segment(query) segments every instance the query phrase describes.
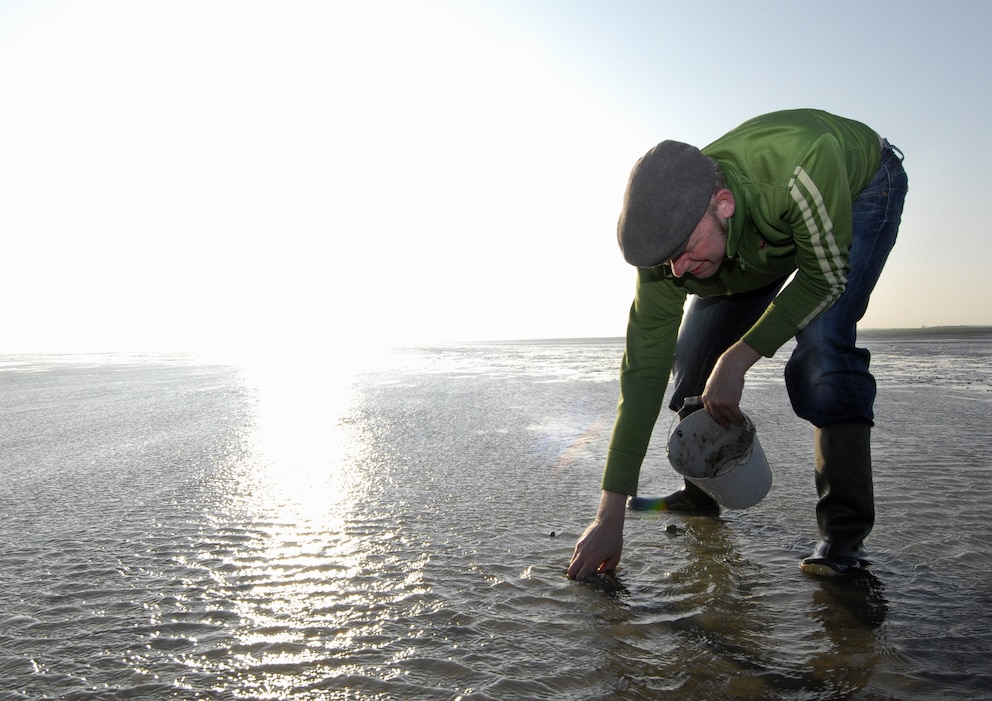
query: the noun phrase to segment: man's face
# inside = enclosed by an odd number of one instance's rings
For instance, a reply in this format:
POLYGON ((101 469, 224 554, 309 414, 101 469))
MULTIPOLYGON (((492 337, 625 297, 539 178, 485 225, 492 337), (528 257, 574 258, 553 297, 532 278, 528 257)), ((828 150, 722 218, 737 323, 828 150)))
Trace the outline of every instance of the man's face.
POLYGON ((721 264, 726 260, 727 234, 728 227, 726 219, 720 219, 717 213, 708 211, 693 231, 685 248, 681 253, 669 262, 673 273, 677 278, 688 274, 701 279, 711 277, 716 274, 721 264))

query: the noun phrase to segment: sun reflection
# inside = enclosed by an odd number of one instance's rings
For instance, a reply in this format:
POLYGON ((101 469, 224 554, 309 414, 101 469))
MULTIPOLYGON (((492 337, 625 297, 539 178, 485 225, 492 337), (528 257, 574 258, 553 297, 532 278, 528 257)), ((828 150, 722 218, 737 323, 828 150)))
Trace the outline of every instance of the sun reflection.
POLYGON ((222 565, 213 569, 240 622, 232 632, 236 641, 222 665, 254 691, 280 686, 279 675, 267 675, 259 669, 304 665, 317 654, 314 648, 314 626, 332 637, 345 628, 340 600, 361 567, 361 553, 348 529, 351 514, 366 488, 360 457, 364 449, 349 420, 353 399, 353 375, 328 371, 316 363, 281 364, 247 367, 245 376, 253 397, 253 426, 232 452, 218 538, 246 535, 227 551, 222 565))
POLYGON ((436 604, 423 574, 430 559, 382 498, 389 485, 376 420, 366 400, 367 385, 356 372, 322 370, 320 363, 254 365, 244 374, 251 399, 251 419, 227 457, 224 478, 217 482, 219 500, 208 528, 190 555, 201 570, 209 570, 211 603, 226 611, 222 649, 205 653, 199 648, 183 658, 190 671, 189 684, 208 674, 217 689, 262 698, 286 698, 294 688, 323 688, 352 665, 357 657, 387 656, 379 649, 416 636, 411 623, 436 604), (408 612, 405 624, 386 614, 398 606, 408 612))
POLYGON ((282 363, 273 366, 250 368, 248 377, 256 393, 255 428, 248 440, 251 473, 257 506, 273 512, 283 523, 307 523, 328 518, 339 522, 342 511, 354 497, 353 490, 359 486, 349 463, 353 453, 346 416, 352 400, 352 377, 346 373, 331 370, 316 363, 297 365, 282 363))

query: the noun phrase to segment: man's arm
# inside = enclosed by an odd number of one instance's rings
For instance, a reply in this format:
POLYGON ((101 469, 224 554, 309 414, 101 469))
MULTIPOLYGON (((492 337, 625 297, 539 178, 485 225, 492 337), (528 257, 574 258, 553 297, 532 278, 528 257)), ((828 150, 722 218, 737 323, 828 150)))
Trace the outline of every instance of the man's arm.
POLYGON ((605 490, 631 495, 636 495, 640 468, 648 447, 657 418, 660 412, 671 371, 677 336, 687 292, 678 287, 659 270, 639 268, 636 292, 628 320, 625 352, 620 373, 620 399, 615 422, 608 449, 601 487, 605 490))
POLYGON ((760 319, 744 336, 745 342, 763 355, 769 357, 788 340, 826 310, 840 297, 846 287, 852 231, 852 199, 844 157, 835 138, 825 134, 810 149, 809 155, 795 170, 788 185, 788 197, 780 217, 791 229, 796 249, 797 274, 778 295, 760 319))

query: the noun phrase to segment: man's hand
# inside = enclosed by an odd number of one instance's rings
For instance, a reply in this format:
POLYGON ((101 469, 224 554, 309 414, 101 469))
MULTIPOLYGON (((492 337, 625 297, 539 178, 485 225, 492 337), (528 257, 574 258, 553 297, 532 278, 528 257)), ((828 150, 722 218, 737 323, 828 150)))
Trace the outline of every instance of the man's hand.
POLYGON ((743 392, 745 373, 761 358, 760 354, 742 341, 738 341, 720 356, 707 381, 702 397, 705 409, 714 420, 724 428, 728 428, 731 423, 740 423, 745 420, 739 406, 743 392))
POLYGON ((623 544, 623 529, 627 495, 607 491, 603 491, 596 519, 584 532, 577 543, 567 574, 569 578, 581 581, 596 573, 613 571, 619 563, 623 544))

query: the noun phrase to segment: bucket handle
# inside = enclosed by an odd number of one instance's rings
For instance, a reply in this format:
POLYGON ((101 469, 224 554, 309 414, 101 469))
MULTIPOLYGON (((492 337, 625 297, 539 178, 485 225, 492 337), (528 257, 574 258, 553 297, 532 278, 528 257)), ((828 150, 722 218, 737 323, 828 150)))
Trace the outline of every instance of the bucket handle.
POLYGON ((693 396, 684 399, 682 408, 678 410, 677 415, 680 420, 685 418, 692 413, 703 408, 703 402, 701 396, 693 396))
MULTIPOLYGON (((669 442, 677 424, 691 414, 703 408, 703 404, 701 396, 686 397, 683 401, 683 406, 675 414, 671 420, 667 434, 669 442)), ((668 452, 667 443, 666 444, 666 453, 668 452)))

